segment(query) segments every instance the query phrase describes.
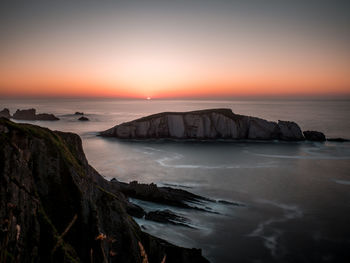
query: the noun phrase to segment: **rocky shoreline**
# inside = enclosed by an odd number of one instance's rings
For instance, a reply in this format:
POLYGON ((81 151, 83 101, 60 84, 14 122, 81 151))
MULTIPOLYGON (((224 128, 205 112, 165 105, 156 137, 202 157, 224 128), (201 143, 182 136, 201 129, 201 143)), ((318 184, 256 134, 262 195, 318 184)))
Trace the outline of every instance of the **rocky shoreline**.
POLYGON ((145 212, 142 208, 128 201, 130 197, 191 209, 197 209, 188 204, 210 200, 182 190, 143 184, 133 182, 129 184, 103 179, 94 168, 89 165, 84 154, 80 137, 76 134, 54 131, 34 125, 15 123, 0 117, 0 181, 0 243, 1 249, 0 262, 28 262, 142 262, 146 253, 150 262, 161 262, 165 258, 168 263, 183 262, 208 262, 201 254, 201 249, 189 249, 176 246, 142 231, 131 216, 142 217, 162 223, 174 223, 185 224, 187 220, 169 210, 145 212))

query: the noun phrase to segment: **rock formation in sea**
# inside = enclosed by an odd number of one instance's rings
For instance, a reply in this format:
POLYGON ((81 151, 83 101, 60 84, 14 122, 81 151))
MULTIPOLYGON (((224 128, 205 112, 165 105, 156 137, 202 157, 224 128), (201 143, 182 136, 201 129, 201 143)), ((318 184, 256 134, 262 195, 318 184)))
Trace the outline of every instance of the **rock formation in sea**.
POLYGON ((89 119, 87 117, 83 116, 78 119, 80 121, 89 121, 89 119))
POLYGON ((5 108, 1 111, 0 112, 0 117, 4 117, 10 119, 8 118, 12 118, 11 117, 9 109, 5 108))
MULTIPOLYGON (((107 181, 92 167, 88 163, 83 151, 80 137, 76 134, 54 131, 33 125, 15 123, 0 117, 0 258, 0 262, 119 262, 123 263, 142 262, 146 253, 150 262, 161 262, 166 254, 166 263, 185 262, 209 262, 201 254, 200 249, 188 249, 179 247, 143 232, 130 215, 131 211, 142 215, 143 209, 131 203, 123 192, 151 199, 153 195, 160 200, 173 200, 168 195, 170 191, 151 186, 143 186, 135 183, 131 185, 107 181)), ((162 216, 168 218, 177 218, 168 212, 148 215, 152 218, 160 221, 162 216)), ((197 197, 185 194, 179 192, 191 199, 197 197)))
POLYGON ((299 126, 294 122, 284 121, 274 122, 255 117, 234 114, 231 109, 209 109, 189 112, 169 112, 159 113, 121 124, 100 133, 100 135, 121 138, 135 139, 150 138, 198 139, 238 139, 261 140, 284 140, 293 141, 304 140, 303 134, 299 126))
POLYGON ((75 112, 75 115, 84 115, 84 113, 82 112, 75 112))
POLYGON ((306 140, 313 141, 326 141, 326 137, 325 136, 322 132, 314 131, 304 131, 303 133, 306 140))
POLYGON ((18 120, 46 120, 50 121, 59 120, 59 118, 58 118, 52 114, 43 113, 41 114, 36 114, 36 109, 32 109, 22 110, 17 109, 12 118, 18 120))

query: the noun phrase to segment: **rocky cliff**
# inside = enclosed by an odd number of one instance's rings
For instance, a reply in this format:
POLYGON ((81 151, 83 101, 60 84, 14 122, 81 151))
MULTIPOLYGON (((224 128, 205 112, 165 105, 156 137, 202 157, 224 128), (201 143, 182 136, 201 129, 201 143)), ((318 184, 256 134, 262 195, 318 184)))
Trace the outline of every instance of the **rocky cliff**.
POLYGON ((117 182, 107 182, 88 163, 83 152, 80 136, 71 133, 55 132, 29 124, 16 124, 4 118, 0 118, 0 262, 152 262, 161 262, 166 254, 166 262, 208 262, 202 257, 200 249, 188 249, 177 247, 143 232, 127 212, 136 207, 129 203, 125 195, 117 189, 128 187, 117 182), (148 261, 143 261, 147 253, 148 261))
POLYGON ((164 138, 187 139, 239 139, 262 140, 272 140, 276 139, 283 140, 303 140, 304 137, 300 128, 295 122, 284 121, 274 122, 254 117, 234 114, 231 109, 210 109, 190 112, 166 112, 152 115, 129 122, 123 123, 100 133, 103 136, 111 136, 111 137, 136 139, 141 138, 164 138))
POLYGON ((58 118, 52 114, 43 113, 41 114, 36 114, 36 110, 34 109, 20 110, 18 109, 13 115, 12 119, 23 120, 48 120, 52 121, 59 120, 59 118, 58 118))

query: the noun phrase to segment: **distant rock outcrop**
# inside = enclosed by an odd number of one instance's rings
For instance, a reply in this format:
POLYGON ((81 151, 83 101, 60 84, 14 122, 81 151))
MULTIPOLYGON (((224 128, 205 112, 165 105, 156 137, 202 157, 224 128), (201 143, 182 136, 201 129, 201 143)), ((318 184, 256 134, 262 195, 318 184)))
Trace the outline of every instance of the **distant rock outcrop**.
POLYGON ((5 108, 1 111, 0 112, 0 117, 4 117, 10 119, 8 118, 12 118, 11 117, 9 109, 5 108))
POLYGON ((75 115, 84 115, 84 113, 82 112, 75 112, 75 115))
POLYGON ((42 113, 44 114, 36 114, 36 109, 32 109, 22 110, 17 109, 13 116, 13 119, 22 120, 47 120, 51 121, 58 120, 60 119, 58 118, 52 114, 42 113))
POLYGON ((166 112, 152 115, 118 125, 100 133, 100 135, 128 139, 157 138, 192 139, 238 139, 261 140, 276 140, 274 139, 293 141, 304 140, 304 137, 298 125, 294 122, 280 121, 278 123, 255 117, 234 114, 231 109, 210 109, 187 112, 166 112))
POLYGON ((304 131, 303 133, 304 135, 306 140, 313 141, 326 141, 326 137, 325 136, 322 132, 314 131, 304 131))
POLYGON ((80 121, 89 121, 89 119, 87 117, 83 116, 78 119, 80 121))

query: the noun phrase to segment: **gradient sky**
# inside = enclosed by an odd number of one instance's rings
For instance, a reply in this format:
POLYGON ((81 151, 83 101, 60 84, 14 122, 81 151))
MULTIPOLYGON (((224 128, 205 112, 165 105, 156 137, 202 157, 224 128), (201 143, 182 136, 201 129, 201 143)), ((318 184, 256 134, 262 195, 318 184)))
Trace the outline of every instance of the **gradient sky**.
POLYGON ((7 1, 1 0, 0 8, 0 96, 104 96, 145 98, 149 96, 153 98, 178 97, 211 97, 275 95, 350 95, 350 1, 324 0, 226 1, 221 0, 175 1, 77 1, 7 1))

